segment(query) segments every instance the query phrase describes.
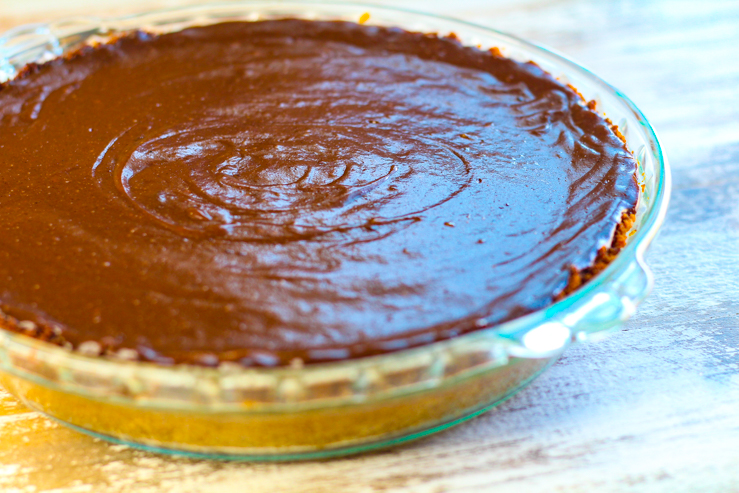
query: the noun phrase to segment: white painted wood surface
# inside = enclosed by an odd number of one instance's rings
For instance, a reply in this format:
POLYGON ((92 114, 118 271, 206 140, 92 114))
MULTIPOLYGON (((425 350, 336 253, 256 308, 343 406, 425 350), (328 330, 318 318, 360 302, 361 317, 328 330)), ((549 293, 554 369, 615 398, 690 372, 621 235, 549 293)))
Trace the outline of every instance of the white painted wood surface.
MULTIPOLYGON (((572 348, 559 363, 506 404, 464 425, 422 441, 385 452, 332 461, 291 464, 243 464, 169 458, 102 443, 60 427, 0 394, 0 491, 11 493, 44 491, 114 493, 133 491, 187 493, 270 492, 299 493, 340 492, 356 493, 383 492, 435 493, 450 492, 712 492, 739 491, 739 1, 690 1, 501 0, 403 1, 382 2, 473 20, 555 48, 581 62, 629 95, 644 111, 660 133, 674 170, 675 187, 669 217, 648 258, 657 278, 655 291, 626 328, 604 341, 572 348)), ((0 0, 0 30, 24 23, 84 14, 115 14, 177 3, 158 0, 0 0)))

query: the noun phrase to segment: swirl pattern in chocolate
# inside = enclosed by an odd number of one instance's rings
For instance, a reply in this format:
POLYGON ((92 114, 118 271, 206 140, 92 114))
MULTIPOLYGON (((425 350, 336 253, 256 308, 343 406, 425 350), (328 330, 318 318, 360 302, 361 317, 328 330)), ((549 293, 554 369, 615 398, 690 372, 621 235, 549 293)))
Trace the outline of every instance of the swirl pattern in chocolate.
POLYGON ((638 196, 634 159, 604 119, 585 106, 579 95, 532 64, 518 63, 446 38, 350 23, 286 20, 218 24, 159 36, 137 33, 27 70, 0 89, 0 309, 9 316, 52 328, 75 347, 92 340, 103 353, 135 349, 140 358, 166 364, 181 362, 209 365, 232 360, 247 366, 281 366, 298 357, 307 363, 367 356, 428 343, 480 328, 480 317, 493 325, 547 306, 567 284, 570 267, 587 268, 601 246, 609 244, 624 211, 634 210, 638 196))

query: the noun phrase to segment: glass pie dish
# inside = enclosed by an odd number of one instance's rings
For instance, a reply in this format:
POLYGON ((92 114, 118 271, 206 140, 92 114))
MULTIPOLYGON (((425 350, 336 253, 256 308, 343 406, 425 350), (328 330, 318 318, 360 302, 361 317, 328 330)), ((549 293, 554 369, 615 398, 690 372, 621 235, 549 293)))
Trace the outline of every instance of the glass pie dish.
POLYGON ((297 2, 248 2, 178 8, 113 19, 82 18, 19 27, 0 36, 0 82, 14 77, 27 63, 45 61, 134 29, 168 33, 188 27, 236 20, 251 21, 279 18, 349 20, 445 35, 453 32, 464 44, 486 48, 497 47, 504 55, 519 61, 533 61, 565 83, 572 85, 618 126, 638 161, 637 177, 642 191, 628 244, 608 267, 580 289, 551 306, 514 320, 443 341, 387 354, 338 362, 276 368, 245 368, 231 362, 212 368, 184 365, 168 366, 87 356, 18 334, 0 330, 0 384, 29 406, 82 431, 110 440, 156 450, 211 457, 286 460, 343 455, 395 444, 434 433, 488 410, 520 389, 560 356, 570 344, 596 338, 618 327, 629 317, 651 288, 652 277, 642 258, 664 217, 670 189, 669 169, 654 131, 639 110, 621 93, 578 65, 554 53, 497 31, 450 19, 375 6, 297 2))

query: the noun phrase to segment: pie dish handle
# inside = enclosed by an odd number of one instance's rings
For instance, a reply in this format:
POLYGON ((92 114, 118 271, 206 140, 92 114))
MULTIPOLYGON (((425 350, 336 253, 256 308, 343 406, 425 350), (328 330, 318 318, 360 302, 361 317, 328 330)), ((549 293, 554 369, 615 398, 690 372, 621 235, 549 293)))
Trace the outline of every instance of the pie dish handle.
MULTIPOLYGON (((645 298, 653 287, 653 276, 640 251, 635 256, 622 270, 614 272, 610 278, 594 280, 582 289, 588 291, 585 296, 573 296, 574 302, 558 316, 546 319, 532 328, 515 333, 509 338, 511 344, 508 351, 511 356, 526 358, 538 358, 555 356, 574 343, 601 339, 618 328, 635 313, 636 308, 645 298)), ((556 309, 559 302, 550 308, 556 309)), ((567 298, 560 303, 569 302, 567 298)))

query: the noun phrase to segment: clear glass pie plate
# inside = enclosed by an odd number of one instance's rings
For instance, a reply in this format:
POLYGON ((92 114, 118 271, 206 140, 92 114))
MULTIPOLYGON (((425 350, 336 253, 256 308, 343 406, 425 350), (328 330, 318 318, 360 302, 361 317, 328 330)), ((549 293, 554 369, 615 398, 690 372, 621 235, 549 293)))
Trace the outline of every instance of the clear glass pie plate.
POLYGON ((587 100, 596 100, 598 109, 617 125, 639 162, 638 175, 642 193, 629 243, 608 267, 579 290, 546 308, 509 322, 444 341, 383 355, 332 363, 280 368, 244 368, 231 363, 212 368, 183 365, 168 366, 87 356, 0 328, 0 383, 29 406, 83 431, 111 440, 152 449, 209 457, 287 460, 342 455, 391 445, 436 432, 483 412, 515 393, 559 357, 571 343, 592 339, 621 326, 651 289, 652 277, 642 258, 665 216, 670 188, 669 168, 654 130, 631 100, 587 70, 557 54, 514 37, 490 29, 447 18, 373 6, 332 3, 255 1, 177 8, 106 20, 86 17, 18 27, 0 35, 0 82, 14 77, 27 63, 45 61, 134 28, 166 33, 191 26, 238 20, 253 21, 277 18, 349 20, 444 35, 454 32, 464 44, 485 48, 498 47, 505 56, 521 61, 534 61, 557 78, 577 88, 587 100))

